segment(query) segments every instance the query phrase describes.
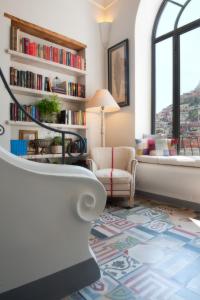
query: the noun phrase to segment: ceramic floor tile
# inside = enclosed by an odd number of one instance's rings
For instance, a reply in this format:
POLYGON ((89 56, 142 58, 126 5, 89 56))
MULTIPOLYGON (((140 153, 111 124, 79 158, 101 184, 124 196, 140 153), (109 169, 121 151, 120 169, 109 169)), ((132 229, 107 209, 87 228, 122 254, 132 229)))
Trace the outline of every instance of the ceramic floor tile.
POLYGON ((117 279, 118 280, 142 266, 142 264, 133 258, 130 257, 126 255, 122 255, 112 260, 101 266, 101 270, 102 270, 108 274, 115 279, 117 279))
POLYGON ((92 285, 81 290, 80 293, 85 299, 90 300, 103 299, 105 298, 106 300, 106 294, 109 293, 115 289, 119 284, 118 282, 108 275, 102 272, 101 273, 101 279, 98 281, 92 284, 92 285))
POLYGON ((200 300, 200 227, 196 226, 200 223, 191 221, 200 219, 200 213, 195 212, 190 209, 178 208, 163 204, 141 197, 136 197, 134 208, 129 210, 118 207, 107 207, 104 213, 96 220, 92 224, 93 227, 89 239, 89 243, 100 267, 102 276, 101 280, 62 300, 106 300, 110 299, 117 300, 200 300))

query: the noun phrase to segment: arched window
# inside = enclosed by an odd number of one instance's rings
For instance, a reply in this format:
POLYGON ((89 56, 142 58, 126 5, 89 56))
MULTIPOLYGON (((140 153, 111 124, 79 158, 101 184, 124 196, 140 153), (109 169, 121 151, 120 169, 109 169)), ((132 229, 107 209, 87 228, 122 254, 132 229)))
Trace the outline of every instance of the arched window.
POLYGON ((164 0, 161 6, 155 21, 152 38, 152 132, 166 134, 177 138, 182 137, 193 137, 200 136, 200 0, 164 0))

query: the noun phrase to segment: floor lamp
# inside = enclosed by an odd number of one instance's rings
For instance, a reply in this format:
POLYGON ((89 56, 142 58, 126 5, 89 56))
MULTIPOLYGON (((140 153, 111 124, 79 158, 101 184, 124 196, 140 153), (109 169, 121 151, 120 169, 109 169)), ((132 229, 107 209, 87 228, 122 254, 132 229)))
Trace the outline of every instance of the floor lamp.
POLYGON ((100 89, 102 90, 97 90, 95 94, 91 99, 86 110, 89 112, 100 112, 101 114, 101 147, 105 147, 105 113, 114 112, 115 112, 121 109, 110 93, 107 89, 100 89))

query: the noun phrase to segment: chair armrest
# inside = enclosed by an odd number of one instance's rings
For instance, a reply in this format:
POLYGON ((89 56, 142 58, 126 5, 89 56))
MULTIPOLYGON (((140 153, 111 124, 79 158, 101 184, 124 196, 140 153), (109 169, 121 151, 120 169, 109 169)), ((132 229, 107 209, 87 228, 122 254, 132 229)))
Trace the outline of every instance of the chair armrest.
POLYGON ((131 166, 130 173, 133 175, 135 175, 136 169, 138 162, 136 159, 132 159, 134 160, 131 160, 131 166))
POLYGON ((96 164, 94 160, 90 159, 87 159, 87 163, 89 168, 93 173, 97 171, 97 169, 98 169, 96 164))

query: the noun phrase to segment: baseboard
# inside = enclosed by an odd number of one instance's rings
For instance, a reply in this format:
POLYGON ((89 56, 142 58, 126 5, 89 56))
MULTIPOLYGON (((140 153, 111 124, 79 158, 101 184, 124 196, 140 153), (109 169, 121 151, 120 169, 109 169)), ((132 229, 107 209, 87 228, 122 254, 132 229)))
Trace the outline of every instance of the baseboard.
POLYGON ((169 204, 176 207, 183 208, 189 208, 194 210, 198 212, 200 212, 200 204, 179 199, 166 196, 162 195, 155 194, 147 192, 136 190, 136 195, 140 195, 144 197, 151 198, 153 199, 151 200, 155 200, 159 202, 169 204))
POLYGON ((59 300, 64 297, 87 286, 96 281, 100 278, 100 271, 98 266, 95 260, 92 258, 88 260, 66 269, 46 277, 30 283, 15 289, 8 291, 4 293, 0 294, 0 300, 59 300))

